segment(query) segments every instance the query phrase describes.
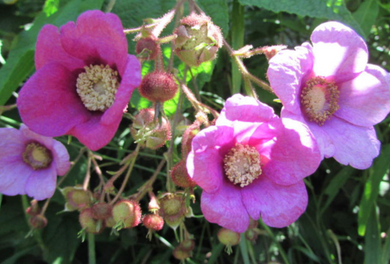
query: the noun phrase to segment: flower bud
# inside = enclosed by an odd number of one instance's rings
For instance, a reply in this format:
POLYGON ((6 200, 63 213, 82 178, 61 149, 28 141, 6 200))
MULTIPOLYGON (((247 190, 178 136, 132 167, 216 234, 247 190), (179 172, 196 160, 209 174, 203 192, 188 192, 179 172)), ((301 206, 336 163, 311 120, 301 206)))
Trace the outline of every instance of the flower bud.
POLYGON ((185 160, 188 154, 191 150, 192 139, 195 137, 200 130, 200 128, 199 121, 196 120, 193 124, 188 127, 183 134, 182 139, 182 156, 185 160))
POLYGON ((30 224, 32 228, 36 229, 40 229, 44 228, 47 224, 47 219, 43 215, 37 214, 39 215, 33 215, 29 220, 29 224, 30 224))
POLYGON ((176 229, 183 220, 185 216, 188 211, 185 204, 185 200, 183 196, 178 194, 172 194, 168 193, 164 195, 159 199, 161 209, 160 207, 159 213, 164 219, 167 224, 174 229, 176 229))
POLYGON ((66 201, 65 206, 65 211, 67 211, 82 210, 91 206, 93 197, 91 192, 89 190, 85 190, 80 186, 76 186, 72 187, 67 187, 61 190, 62 194, 63 194, 66 201))
POLYGON ((136 142, 142 146, 152 149, 157 149, 163 146, 167 140, 170 140, 171 136, 171 128, 168 120, 164 117, 162 117, 160 125, 159 120, 154 118, 155 113, 154 109, 148 108, 150 109, 141 109, 139 113, 136 115, 132 125, 130 129, 132 135, 136 142))
POLYGON ((112 217, 112 207, 110 204, 102 202, 100 202, 95 204, 91 207, 93 215, 93 216, 95 219, 99 219, 103 220, 109 218, 111 215, 112 217))
POLYGON ((191 257, 191 253, 193 252, 184 250, 183 249, 180 245, 176 247, 173 251, 173 256, 177 259, 183 261, 187 258, 191 257))
POLYGON ((162 229, 164 225, 164 221, 162 217, 156 214, 148 214, 144 216, 142 221, 144 226, 150 230, 154 231, 158 231, 162 229))
POLYGON ((91 208, 87 208, 83 210, 82 210, 79 215, 79 221, 82 228, 88 233, 97 234, 103 231, 104 227, 104 221, 95 219, 93 216, 93 213, 91 208))
POLYGON ((31 215, 31 216, 38 215, 40 213, 41 209, 39 208, 38 201, 34 199, 30 201, 30 208, 29 206, 26 210, 26 214, 31 215))
POLYGON ((150 200, 149 204, 148 205, 148 210, 153 213, 155 213, 158 209, 159 211, 160 207, 158 203, 158 201, 156 197, 153 192, 149 192, 150 200))
POLYGON ((137 201, 131 200, 122 200, 118 202, 113 206, 112 213, 113 217, 116 223, 120 223, 120 228, 118 229, 125 228, 131 228, 136 226, 140 223, 141 219, 141 210, 139 205, 137 201))
POLYGON ((171 74, 161 71, 155 71, 148 74, 143 78, 139 87, 139 91, 142 96, 149 100, 153 102, 164 102, 173 98, 178 90, 178 85, 171 74))
POLYGON ((159 44, 156 40, 155 37, 150 36, 148 37, 139 39, 137 42, 136 47, 136 52, 137 54, 141 54, 141 58, 147 60, 153 60, 157 58, 158 53, 161 53, 161 49, 159 44))
POLYGON ((171 172, 171 176, 172 180, 174 183, 176 185, 183 188, 192 188, 196 186, 196 184, 190 177, 187 172, 186 166, 186 162, 183 160, 182 160, 174 166, 171 172))
POLYGON ((175 46, 175 52, 182 61, 191 66, 198 66, 203 62, 215 59, 217 52, 222 45, 222 36, 220 28, 214 25, 209 17, 204 14, 200 15, 193 13, 180 21, 180 26, 173 32, 178 36, 174 42, 175 46))
POLYGON ((239 244, 241 238, 239 233, 233 231, 225 228, 221 228, 218 232, 217 237, 218 235, 218 240, 223 244, 227 246, 234 246, 239 244))

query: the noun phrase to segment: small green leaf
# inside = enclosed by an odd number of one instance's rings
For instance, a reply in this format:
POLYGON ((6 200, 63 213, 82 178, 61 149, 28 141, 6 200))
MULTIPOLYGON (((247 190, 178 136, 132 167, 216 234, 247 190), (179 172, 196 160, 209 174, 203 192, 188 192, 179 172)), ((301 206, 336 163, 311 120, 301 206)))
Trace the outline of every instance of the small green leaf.
POLYGON ((381 248, 380 231, 380 227, 379 229, 380 224, 378 220, 378 212, 375 207, 373 207, 370 212, 368 218, 367 226, 365 235, 364 248, 365 255, 364 256, 364 263, 366 264, 379 263, 387 263, 385 262, 380 262, 381 258, 381 248))

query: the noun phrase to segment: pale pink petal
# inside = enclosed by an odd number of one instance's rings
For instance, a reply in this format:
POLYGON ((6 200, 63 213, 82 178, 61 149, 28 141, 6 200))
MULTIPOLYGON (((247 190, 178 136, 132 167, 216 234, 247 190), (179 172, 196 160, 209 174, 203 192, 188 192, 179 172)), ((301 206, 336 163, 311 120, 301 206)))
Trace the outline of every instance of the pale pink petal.
POLYGON ((97 10, 85 12, 78 17, 76 24, 73 22, 69 22, 65 25, 61 27, 61 38, 62 44, 66 52, 75 57, 83 60, 87 65, 92 64, 107 64, 111 67, 117 68, 121 76, 123 75, 127 59, 125 55, 128 49, 127 40, 123 32, 123 28, 120 20, 116 15, 109 13, 104 13, 97 10))
POLYGON ((20 129, 19 129, 21 132, 24 138, 23 139, 23 144, 27 144, 31 142, 31 141, 35 141, 45 146, 46 148, 51 149, 53 145, 54 140, 50 137, 43 136, 32 131, 24 124, 21 124, 20 129))
POLYGON ((368 64, 366 70, 363 72, 356 78, 348 82, 342 83, 339 87, 340 94, 339 99, 339 103, 340 109, 336 111, 334 115, 349 122, 359 126, 372 126, 382 121, 386 117, 390 110, 390 74, 378 66, 374 65, 368 64))
POLYGON ((244 122, 265 122, 275 117, 275 115, 272 108, 260 102, 254 98, 249 97, 239 94, 235 94, 227 100, 222 111, 216 122, 217 126, 230 124, 230 122, 237 120, 244 122))
POLYGON ((24 187, 28 178, 33 171, 31 167, 24 162, 21 154, 14 156, 2 157, 0 160, 0 193, 7 195, 11 195, 26 194, 24 187))
POLYGON ((353 125, 336 117, 334 117, 326 122, 328 123, 322 127, 322 130, 328 134, 335 146, 335 151, 333 157, 340 163, 346 165, 350 165, 355 168, 360 169, 367 169, 372 165, 373 159, 379 155, 380 149, 380 141, 377 140, 375 129, 372 127, 361 127, 353 125))
POLYGON ((39 170, 33 171, 30 175, 26 183, 25 187, 25 191, 27 195, 37 200, 43 200, 52 197, 56 188, 56 181, 57 175, 55 169, 50 167, 50 168, 39 170))
POLYGON ((246 208, 251 218, 256 220, 261 218, 263 222, 269 226, 280 228, 285 227, 296 221, 306 209, 308 201, 307 191, 304 182, 300 181, 296 184, 287 186, 275 184, 266 177, 261 177, 250 185, 247 186, 241 189, 241 194, 246 208))
POLYGON ((305 80, 311 75, 314 58, 313 59, 312 48, 308 43, 304 43, 303 45, 295 48, 295 50, 283 50, 277 53, 269 62, 269 66, 267 74, 271 87, 283 104, 289 111, 296 112, 300 112, 300 99, 301 87, 305 84, 305 80))
POLYGON ((354 31, 350 28, 338 22, 328 22, 320 25, 314 30, 311 36, 311 40, 313 44, 313 51, 315 59, 314 70, 316 76, 333 77, 336 83, 345 81, 355 77, 357 73, 359 73, 365 70, 368 59, 368 52, 367 47, 363 39, 354 31))
POLYGON ((69 160, 70 160, 69 154, 66 148, 61 142, 54 140, 53 141, 53 145, 52 149, 53 161, 55 163, 56 173, 57 175, 61 175, 61 176, 67 173, 71 165, 69 160))
POLYGON ((0 159, 2 159, 10 156, 14 156, 21 155, 23 152, 25 147, 23 143, 24 138, 22 134, 19 130, 12 128, 0 128, 0 159))
POLYGON ((212 223, 215 223, 221 226, 239 233, 245 232, 249 225, 250 219, 247 211, 242 201, 242 199, 240 187, 236 187, 228 182, 224 182, 216 192, 211 194, 203 191, 201 198, 201 209, 206 220, 212 223))
POLYGON ((287 118, 282 118, 283 124, 278 129, 279 133, 271 151, 269 161, 263 168, 264 175, 277 184, 286 185, 294 184, 300 181, 305 177, 315 172, 318 167, 321 160, 321 156, 315 140, 312 134, 306 126, 300 122, 287 118))
POLYGON ((77 77, 65 67, 60 64, 54 63, 49 63, 40 68, 26 83, 20 91, 17 103, 20 115, 24 123, 33 131, 42 135, 52 137, 64 135, 70 129, 77 124, 84 122, 90 118, 91 112, 85 108, 76 91, 75 85, 77 77))
POLYGON ((223 165, 223 159, 224 155, 219 152, 225 153, 231 149, 235 144, 233 136, 233 129, 229 127, 220 127, 212 126, 199 132, 192 142, 192 148, 187 158, 187 170, 189 175, 205 192, 212 193, 216 192, 222 184, 222 179, 224 178, 223 165))
POLYGON ((72 56, 65 51, 62 45, 60 38, 60 34, 58 28, 52 25, 45 25, 39 33, 36 46, 35 59, 35 64, 37 70, 46 64, 52 62, 56 62, 60 63, 71 71, 78 69, 84 69, 84 63, 82 60, 72 56))

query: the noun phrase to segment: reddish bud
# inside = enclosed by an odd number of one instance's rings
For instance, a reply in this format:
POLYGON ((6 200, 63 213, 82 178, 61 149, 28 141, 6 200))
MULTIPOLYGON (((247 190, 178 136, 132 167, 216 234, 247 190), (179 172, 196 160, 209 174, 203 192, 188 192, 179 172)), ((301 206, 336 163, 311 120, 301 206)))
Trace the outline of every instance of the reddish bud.
POLYGON ((222 36, 220 28, 213 24, 208 16, 193 13, 179 21, 181 25, 173 32, 178 36, 174 42, 175 46, 175 52, 182 61, 191 66, 198 66, 203 62, 215 59, 217 52, 222 45, 222 36))
POLYGON ((173 228, 176 229, 183 220, 186 215, 188 211, 186 207, 185 200, 183 196, 178 194, 172 194, 168 193, 164 195, 159 199, 161 209, 159 211, 160 214, 168 225, 173 228))
POLYGON ((183 188, 192 188, 196 186, 196 184, 188 174, 186 167, 186 162, 183 160, 182 160, 174 166, 171 172, 171 176, 172 180, 174 183, 176 185, 183 188))
POLYGON ((93 213, 91 208, 87 208, 80 212, 79 217, 79 221, 82 228, 88 233, 98 234, 99 233, 103 231, 104 227, 104 221, 95 219, 93 216, 93 213))
POLYGON ((121 223, 121 228, 131 228, 136 226, 140 223, 141 219, 141 210, 139 205, 137 201, 131 200, 122 200, 118 202, 113 206, 112 213, 113 217, 116 223, 121 223))
POLYGON ((90 208, 92 209, 93 217, 96 219, 105 219, 109 218, 112 214, 112 206, 109 204, 102 202, 102 203, 100 202, 95 204, 90 208))
POLYGON ((30 205, 31 206, 26 209, 26 214, 31 215, 31 216, 38 215, 40 213, 41 209, 39 208, 38 201, 34 199, 35 200, 31 200, 30 205))
POLYGON ((164 221, 162 217, 156 214, 148 214, 144 216, 142 222, 143 220, 143 225, 147 228, 154 231, 158 231, 162 229, 164 225, 164 221))
POLYGON ((199 121, 196 120, 193 124, 188 127, 183 134, 182 139, 182 156, 185 160, 188 154, 191 150, 192 139, 195 137, 200 130, 200 128, 199 121))
POLYGON ((172 75, 168 73, 160 71, 156 71, 146 75, 142 80, 139 89, 140 94, 144 97, 153 102, 164 102, 173 98, 178 90, 178 86, 172 75))
POLYGON ((273 46, 266 46, 261 48, 261 49, 266 57, 268 61, 273 57, 280 51, 287 48, 287 46, 285 45, 275 45, 273 46))
POLYGON ((47 224, 47 219, 43 215, 39 215, 39 214, 37 215, 32 215, 34 216, 30 217, 29 222, 32 228, 36 229, 40 229, 44 228, 47 224))
POLYGON ((155 213, 158 209, 159 211, 160 207, 158 203, 158 201, 155 195, 151 192, 149 192, 150 200, 149 204, 148 205, 148 210, 153 213, 155 213))
POLYGON ((141 109, 139 113, 136 115, 132 125, 130 129, 132 135, 136 142, 142 146, 152 149, 157 149, 163 146, 167 140, 171 139, 171 128, 169 123, 166 118, 162 117, 160 125, 159 120, 154 118, 155 110, 150 108, 148 109, 141 109))
POLYGON ((161 49, 159 43, 158 44, 154 37, 148 37, 144 38, 141 38, 141 39, 137 41, 136 48, 136 52, 137 54, 141 54, 141 58, 147 60, 153 60, 157 58, 158 53, 161 53, 161 49))

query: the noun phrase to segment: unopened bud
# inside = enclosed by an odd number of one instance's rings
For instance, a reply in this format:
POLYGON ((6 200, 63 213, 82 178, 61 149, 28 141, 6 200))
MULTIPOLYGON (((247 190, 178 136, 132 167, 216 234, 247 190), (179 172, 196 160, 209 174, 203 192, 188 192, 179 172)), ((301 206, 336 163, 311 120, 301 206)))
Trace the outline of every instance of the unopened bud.
POLYGON ((228 254, 230 254, 232 253, 232 249, 231 247, 239 244, 240 242, 241 237, 239 233, 233 231, 225 228, 221 228, 218 232, 217 236, 219 241, 224 245, 226 246, 226 249, 225 249, 228 254))
POLYGON ((90 208, 92 209, 93 217, 96 219, 105 219, 109 218, 112 214, 112 207, 110 204, 102 202, 100 202, 95 204, 90 208))
POLYGON ((30 217, 29 222, 32 228, 36 229, 40 229, 44 228, 47 224, 47 219, 43 215, 39 215, 39 214, 37 215, 32 215, 34 216, 30 217))
POLYGON ((171 172, 171 176, 172 180, 174 183, 176 185, 183 188, 192 188, 196 186, 196 184, 188 174, 186 167, 186 163, 185 160, 182 160, 173 167, 171 172))
POLYGON ((188 211, 186 207, 185 200, 183 196, 182 195, 174 194, 166 194, 161 197, 159 201, 160 203, 160 207, 161 207, 159 211, 161 216, 162 216, 167 224, 174 229, 176 229, 183 220, 188 211))
POLYGON ((153 60, 157 58, 158 53, 161 53, 161 49, 159 44, 154 37, 148 36, 150 37, 142 38, 137 41, 136 48, 136 53, 141 55, 141 58, 147 60, 153 60))
POLYGON ((184 250, 183 249, 180 245, 176 247, 173 251, 173 256, 177 259, 183 261, 188 258, 191 257, 191 253, 193 252, 184 250))
POLYGON ((148 214, 144 216, 142 221, 144 226, 149 229, 154 231, 158 231, 162 229, 164 225, 164 221, 162 217, 156 214, 148 214))
POLYGON ((91 208, 87 208, 80 212, 79 216, 79 220, 81 227, 86 231, 84 232, 90 233, 97 234, 103 231, 104 227, 104 221, 95 219, 93 216, 93 213, 91 208))
POLYGON ((92 202, 92 197, 93 197, 92 193, 88 190, 84 190, 81 186, 75 186, 73 187, 67 187, 61 190, 64 197, 66 201, 65 206, 65 210, 67 211, 82 210, 91 206, 92 202))
POLYGON ((182 156, 185 160, 188 154, 191 150, 192 139, 195 137, 200 130, 200 128, 199 121, 195 121, 194 123, 187 128, 183 134, 182 139, 182 156))
POLYGON ((114 205, 112 210, 112 214, 114 219, 117 224, 119 223, 120 224, 120 228, 131 228, 136 226, 140 223, 141 219, 141 210, 139 205, 137 201, 131 200, 121 200, 114 205))
POLYGON ((171 74, 161 71, 154 71, 144 76, 139 87, 139 91, 142 96, 149 100, 153 102, 164 102, 173 98, 178 90, 178 85, 171 74))
POLYGON ((40 213, 41 209, 39 208, 38 201, 34 199, 30 201, 30 208, 29 206, 26 210, 26 214, 31 215, 31 216, 38 215, 40 213))

